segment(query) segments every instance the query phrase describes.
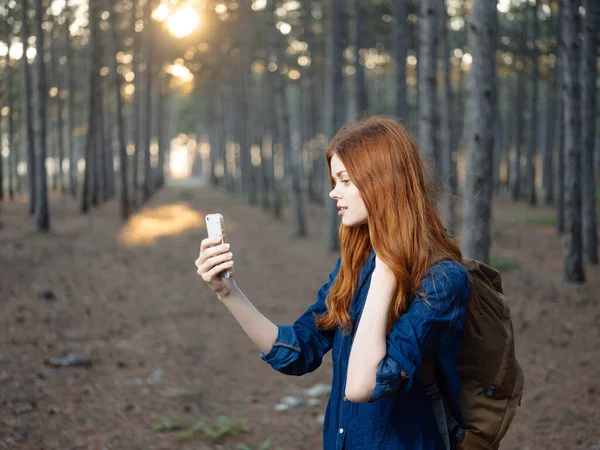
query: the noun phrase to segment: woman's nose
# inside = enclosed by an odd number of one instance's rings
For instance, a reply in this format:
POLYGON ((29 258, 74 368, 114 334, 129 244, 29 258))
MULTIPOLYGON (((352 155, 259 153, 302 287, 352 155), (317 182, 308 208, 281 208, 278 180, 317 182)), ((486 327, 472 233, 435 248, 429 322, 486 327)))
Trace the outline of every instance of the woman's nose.
POLYGON ((334 199, 339 198, 339 196, 336 192, 335 188, 331 190, 329 194, 330 198, 334 199))

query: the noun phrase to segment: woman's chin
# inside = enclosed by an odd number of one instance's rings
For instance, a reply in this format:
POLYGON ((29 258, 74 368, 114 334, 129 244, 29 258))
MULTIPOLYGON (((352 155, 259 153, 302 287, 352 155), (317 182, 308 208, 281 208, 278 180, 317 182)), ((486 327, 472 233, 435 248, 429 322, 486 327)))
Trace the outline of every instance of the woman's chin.
POLYGON ((356 221, 352 220, 352 219, 345 216, 343 216, 341 221, 343 225, 347 226, 348 227, 352 227, 357 225, 356 221))
POLYGON ((368 223, 368 220, 359 220, 353 219, 349 217, 343 216, 341 222, 344 226, 349 227, 353 227, 361 225, 368 223))

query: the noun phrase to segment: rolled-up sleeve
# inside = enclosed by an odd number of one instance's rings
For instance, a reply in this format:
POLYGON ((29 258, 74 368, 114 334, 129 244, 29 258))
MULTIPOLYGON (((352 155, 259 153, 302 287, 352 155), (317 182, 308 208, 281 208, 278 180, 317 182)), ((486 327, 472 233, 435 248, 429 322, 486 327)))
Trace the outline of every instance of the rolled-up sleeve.
POLYGON ((278 329, 277 338, 268 353, 261 353, 261 358, 268 363, 276 370, 285 374, 298 376, 314 371, 320 366, 323 357, 331 348, 335 331, 319 329, 315 324, 316 316, 324 315, 327 311, 326 302, 327 294, 339 271, 341 258, 338 258, 335 268, 330 274, 328 282, 322 285, 317 294, 317 301, 312 305, 290 326, 277 325, 278 329))
POLYGON ((394 322, 391 332, 387 336, 387 353, 378 366, 375 389, 371 398, 371 402, 390 397, 391 395, 405 393, 410 391, 416 379, 420 377, 423 358, 434 355, 443 332, 457 320, 462 328, 470 291, 466 269, 458 264, 442 262, 431 269, 421 284, 420 290, 421 294, 415 296, 408 310, 394 322))

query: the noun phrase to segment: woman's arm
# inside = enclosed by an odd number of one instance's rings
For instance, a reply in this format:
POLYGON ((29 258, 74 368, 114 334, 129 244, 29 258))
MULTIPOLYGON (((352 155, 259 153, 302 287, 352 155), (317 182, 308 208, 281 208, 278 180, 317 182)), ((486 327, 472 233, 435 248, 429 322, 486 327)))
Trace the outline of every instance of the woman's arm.
POLYGON ((440 342, 441 335, 455 323, 458 328, 463 326, 470 293, 467 272, 459 263, 445 262, 433 266, 423 280, 419 289, 420 294, 415 295, 407 311, 395 321, 389 334, 385 335, 387 312, 391 303, 388 299, 391 291, 382 292, 386 277, 378 278, 373 272, 371 286, 359 325, 350 358, 346 391, 346 396, 353 401, 359 402, 374 401, 410 391, 416 380, 420 378, 423 361, 429 356, 433 356, 440 342), (365 313, 379 320, 371 320, 371 331, 367 322, 363 323, 365 313), (375 295, 380 292, 384 293, 378 299, 375 295), (358 332, 363 330, 359 341, 358 332), (382 310, 386 308, 385 319, 382 310), (361 352, 352 354, 356 349, 361 352))
POLYGON ((195 264, 198 268, 198 273, 226 306, 253 342, 261 351, 261 357, 275 369, 283 373, 293 375, 301 375, 314 370, 320 365, 324 354, 331 349, 335 330, 322 330, 316 327, 315 318, 327 312, 326 299, 329 288, 339 271, 340 263, 339 257, 335 268, 330 274, 328 282, 322 285, 317 295, 317 301, 300 316, 292 326, 282 326, 274 324, 260 313, 237 286, 234 278, 223 279, 218 276, 222 271, 233 266, 232 257, 228 244, 218 244, 220 238, 208 238, 202 241, 200 255, 195 264))
POLYGON ((228 279, 218 277, 223 270, 233 267, 233 257, 229 243, 221 243, 221 237, 210 237, 202 240, 199 257, 195 262, 198 273, 230 311, 256 346, 264 352, 269 351, 276 339, 278 331, 277 326, 270 321, 257 310, 238 287, 233 277, 228 279))
POLYGON ((375 387, 378 365, 387 354, 386 335, 387 319, 392 300, 393 293, 396 286, 396 280, 392 272, 377 258, 365 304, 354 339, 350 355, 345 393, 346 397, 352 402, 366 402, 371 398, 375 387))
POLYGON ((232 286, 228 294, 221 298, 222 302, 229 310, 249 337, 260 350, 265 353, 269 352, 278 335, 278 330, 277 326, 258 311, 239 288, 234 280, 232 286))

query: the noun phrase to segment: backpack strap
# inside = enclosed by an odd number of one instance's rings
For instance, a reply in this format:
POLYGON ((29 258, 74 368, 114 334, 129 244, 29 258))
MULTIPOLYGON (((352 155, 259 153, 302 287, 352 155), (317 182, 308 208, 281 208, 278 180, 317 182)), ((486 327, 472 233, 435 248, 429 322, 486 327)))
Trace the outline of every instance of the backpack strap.
POLYGON ((450 443, 450 436, 458 443, 464 442, 464 431, 448 407, 440 392, 438 383, 435 378, 435 357, 428 357, 423 360, 421 372, 421 378, 425 393, 431 404, 435 416, 438 429, 443 441, 446 450, 451 450, 450 443))
POLYGON ((440 393, 438 383, 434 381, 429 383, 423 382, 425 393, 431 404, 436 420, 439 432, 444 443, 445 450, 451 450, 448 428, 448 422, 447 420, 445 403, 440 393))

